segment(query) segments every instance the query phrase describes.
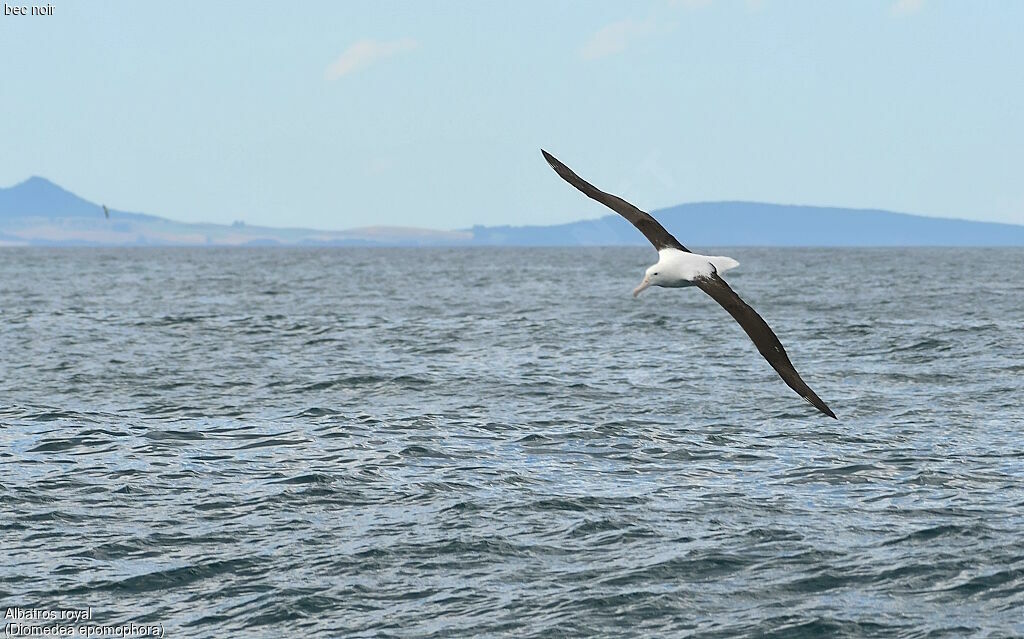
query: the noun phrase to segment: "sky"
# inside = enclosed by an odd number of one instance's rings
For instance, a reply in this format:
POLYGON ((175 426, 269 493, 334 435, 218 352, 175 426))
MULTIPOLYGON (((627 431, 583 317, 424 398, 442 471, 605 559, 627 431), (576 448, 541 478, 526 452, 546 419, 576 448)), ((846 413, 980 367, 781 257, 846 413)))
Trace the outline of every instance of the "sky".
POLYGON ((593 183, 650 210, 688 202, 734 200, 883 209, 920 214, 1024 224, 1024 1, 909 0, 821 1, 778 0, 534 1, 196 2, 53 0, 47 16, 0 15, 0 186, 7 187, 38 174, 96 203, 186 221, 341 229, 382 224, 456 230, 478 224, 555 224, 608 213, 567 186, 545 164, 538 149, 544 147, 593 183))

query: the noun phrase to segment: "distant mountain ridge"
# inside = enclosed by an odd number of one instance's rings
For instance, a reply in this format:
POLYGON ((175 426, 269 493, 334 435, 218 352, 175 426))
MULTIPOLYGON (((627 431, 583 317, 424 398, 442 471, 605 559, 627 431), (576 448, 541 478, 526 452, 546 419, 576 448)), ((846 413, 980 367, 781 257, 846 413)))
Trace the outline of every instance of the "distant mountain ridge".
MULTIPOLYGON (((0 189, 0 218, 29 217, 95 217, 97 210, 102 214, 101 206, 90 202, 41 177, 34 176, 12 187, 0 189)), ((135 218, 157 218, 136 213, 120 212, 122 216, 126 215, 135 218)))
MULTIPOLYGON (((702 246, 1024 246, 1024 226, 1008 224, 930 217, 878 210, 739 202, 708 202, 684 204, 653 211, 654 216, 687 247, 702 246)), ((609 215, 602 218, 552 226, 518 227, 473 227, 474 239, 477 243, 519 245, 641 245, 647 242, 627 221, 616 215, 609 215)))
POLYGON ((464 242, 472 238, 468 232, 378 226, 340 231, 325 231, 297 228, 275 228, 248 225, 241 221, 230 225, 180 222, 152 215, 109 209, 110 219, 106 218, 101 204, 90 202, 41 177, 33 177, 12 187, 0 188, 0 245, 97 246, 269 246, 277 245, 414 246, 464 242))
MULTIPOLYGON (((169 245, 199 246, 266 245, 347 246, 567 246, 642 245, 647 242, 630 224, 617 215, 550 226, 480 226, 453 231, 381 226, 339 231, 251 226, 240 222, 232 225, 184 223, 150 215, 112 210, 107 220, 100 205, 88 201, 40 177, 34 177, 0 191, 0 245, 84 245, 107 246, 169 245)), ((1024 246, 1024 226, 1019 225, 930 217, 876 210, 737 202, 688 203, 652 212, 687 247, 726 246, 1024 246)))

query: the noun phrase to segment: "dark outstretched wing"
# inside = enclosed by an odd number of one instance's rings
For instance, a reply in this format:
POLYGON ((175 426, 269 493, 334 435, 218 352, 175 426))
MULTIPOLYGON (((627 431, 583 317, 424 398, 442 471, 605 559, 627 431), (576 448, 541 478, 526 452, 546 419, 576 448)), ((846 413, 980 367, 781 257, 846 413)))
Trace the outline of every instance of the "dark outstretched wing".
POLYGON ((657 221, 649 214, 641 210, 617 196, 603 192, 581 178, 549 153, 542 149, 543 156, 551 166, 562 178, 589 197, 607 206, 622 216, 635 226, 654 246, 658 250, 665 248, 673 248, 683 251, 690 252, 657 221))
POLYGON ((710 276, 701 276, 694 279, 695 284, 719 303, 742 327, 762 355, 777 372, 786 384, 821 412, 835 419, 835 414, 829 408, 800 377, 776 335, 762 317, 741 299, 717 273, 713 272, 710 276))
POLYGON ((109 212, 106 206, 104 205, 102 205, 103 210, 106 218, 109 219, 109 212))

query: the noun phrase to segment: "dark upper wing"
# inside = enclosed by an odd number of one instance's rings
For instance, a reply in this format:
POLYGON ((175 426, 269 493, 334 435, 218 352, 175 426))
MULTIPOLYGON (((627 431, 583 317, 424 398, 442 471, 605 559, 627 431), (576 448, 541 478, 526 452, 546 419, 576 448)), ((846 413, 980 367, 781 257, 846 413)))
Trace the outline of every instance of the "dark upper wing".
POLYGON ((586 195, 610 208, 631 222, 654 246, 658 250, 665 248, 673 248, 684 251, 689 252, 679 241, 666 231, 664 227, 649 214, 641 210, 617 196, 603 192, 581 178, 566 166, 543 149, 542 154, 546 160, 561 177, 586 195))
POLYGON ((823 413, 835 419, 835 415, 802 379, 788 357, 780 341, 766 322, 730 288, 726 282, 716 273, 710 275, 694 278, 694 283, 727 310, 748 335, 762 355, 777 372, 786 384, 823 413))
POLYGON ((109 212, 106 206, 104 205, 102 205, 103 210, 105 215, 105 217, 109 219, 109 212))

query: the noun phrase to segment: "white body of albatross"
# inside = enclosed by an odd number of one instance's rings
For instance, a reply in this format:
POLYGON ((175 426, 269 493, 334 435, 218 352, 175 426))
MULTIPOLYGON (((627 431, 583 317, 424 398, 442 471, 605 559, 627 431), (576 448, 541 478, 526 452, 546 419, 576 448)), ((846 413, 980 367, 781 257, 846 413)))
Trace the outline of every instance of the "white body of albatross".
POLYGON ((740 298, 719 275, 738 266, 738 261, 728 257, 699 255, 688 250, 652 216, 619 197, 602 191, 581 178, 570 169, 543 149, 542 155, 559 176, 586 195, 610 208, 633 224, 652 244, 659 254, 658 262, 647 269, 644 279, 633 292, 634 298, 650 286, 677 288, 697 286, 722 306, 736 321, 752 341, 760 353, 790 388, 825 415, 836 418, 832 411, 800 377, 778 338, 763 318, 740 298))
POLYGON ((722 273, 739 266, 739 262, 730 257, 720 256, 707 256, 671 248, 658 250, 659 262, 647 269, 644 279, 633 292, 634 298, 650 286, 677 288, 695 286, 695 279, 699 277, 709 277, 713 272, 722 273))

